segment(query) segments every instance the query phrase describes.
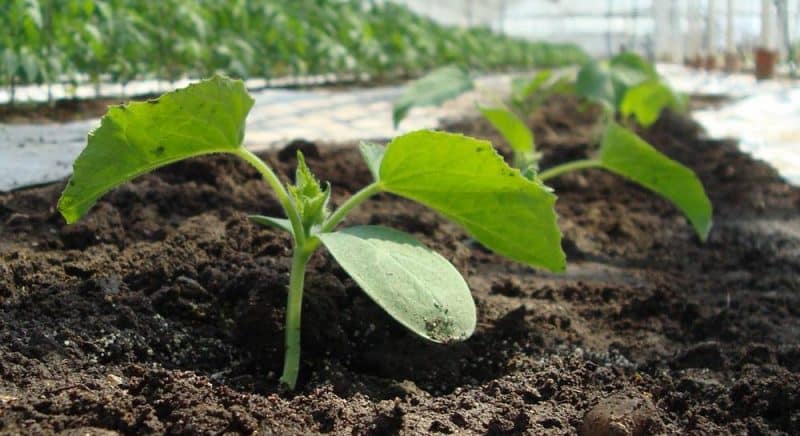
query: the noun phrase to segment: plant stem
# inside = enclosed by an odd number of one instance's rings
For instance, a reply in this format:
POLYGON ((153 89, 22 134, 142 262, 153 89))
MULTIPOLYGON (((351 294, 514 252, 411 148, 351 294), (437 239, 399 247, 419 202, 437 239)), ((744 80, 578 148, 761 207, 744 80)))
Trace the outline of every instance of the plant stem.
POLYGON ((378 182, 373 182, 362 189, 353 195, 338 208, 326 221, 322 226, 320 232, 328 232, 334 229, 346 216, 352 209, 373 195, 376 194, 382 190, 382 185, 378 182))
POLYGON ((311 254, 302 247, 295 247, 292 259, 290 274, 289 290, 287 300, 285 324, 285 352, 283 373, 279 381, 293 391, 298 377, 301 345, 301 314, 305 272, 307 263, 311 254))
POLYGON ((596 159, 583 159, 555 166, 544 171, 538 174, 538 178, 542 181, 545 181, 549 179, 563 174, 570 171, 589 168, 601 167, 602 163, 596 159))
POLYGON ((236 154, 245 160, 256 169, 260 172, 265 181, 271 186, 291 223, 296 240, 296 250, 302 248, 305 242, 305 232, 299 215, 294 205, 280 180, 270 167, 254 154, 248 150, 242 148, 236 154))

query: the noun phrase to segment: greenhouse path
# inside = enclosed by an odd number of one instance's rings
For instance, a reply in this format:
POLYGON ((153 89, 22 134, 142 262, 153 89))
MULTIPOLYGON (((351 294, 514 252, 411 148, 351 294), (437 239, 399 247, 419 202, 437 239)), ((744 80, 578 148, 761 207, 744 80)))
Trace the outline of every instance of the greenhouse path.
MULTIPOLYGON (((462 116, 475 108, 475 102, 490 102, 506 93, 510 86, 510 75, 493 75, 477 79, 476 90, 445 103, 442 107, 414 108, 396 131, 392 124, 392 104, 402 92, 403 86, 395 86, 338 90, 324 89, 299 90, 279 89, 267 89, 251 92, 256 101, 247 121, 245 145, 255 151, 267 149, 282 144, 287 140, 299 138, 310 140, 343 141, 359 139, 385 139, 400 133, 423 128, 435 128, 441 118, 462 116)), ((0 124, 0 192, 55 181, 71 174, 71 163, 84 147, 87 133, 99 123, 97 119, 59 124, 0 124)))
MULTIPOLYGON (((297 137, 311 140, 344 141, 358 139, 384 139, 411 130, 436 127, 441 119, 463 116, 475 111, 475 102, 491 103, 509 93, 510 75, 493 75, 478 79, 476 91, 466 94, 439 107, 414 108, 396 131, 391 124, 392 102, 402 93, 402 86, 344 89, 312 89, 308 90, 266 89, 253 92, 256 102, 247 122, 246 147, 255 150, 269 149, 297 137)), ((672 65, 659 65, 659 69, 678 90, 693 94, 732 97, 731 101, 706 109, 695 111, 693 115, 706 129, 711 137, 731 137, 740 139, 742 150, 771 163, 790 182, 800 185, 800 122, 800 83, 787 81, 756 82, 750 75, 730 75, 695 71, 672 65)), ((98 119, 60 124, 0 125, 0 192, 58 180, 70 174, 72 162, 85 144, 87 132, 98 124, 98 119)), ((146 83, 136 91, 147 91, 146 83)))

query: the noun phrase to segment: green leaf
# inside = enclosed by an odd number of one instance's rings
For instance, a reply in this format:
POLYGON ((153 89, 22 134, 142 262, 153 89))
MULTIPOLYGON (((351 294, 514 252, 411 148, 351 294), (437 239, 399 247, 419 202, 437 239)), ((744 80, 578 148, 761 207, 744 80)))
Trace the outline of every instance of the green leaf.
POLYGON ((539 181, 525 179, 518 170, 509 167, 488 142, 456 134, 422 130, 396 137, 388 146, 381 165, 380 174, 381 185, 384 190, 419 202, 428 206, 461 225, 476 239, 487 247, 512 259, 531 265, 558 271, 565 269, 565 257, 560 245, 561 234, 557 226, 554 205, 556 198, 549 189, 539 181))
POLYGON ((616 100, 616 91, 615 84, 609 66, 605 63, 595 61, 591 61, 583 66, 579 71, 576 81, 576 91, 577 95, 598 103, 606 105, 612 109, 616 100))
POLYGON ((442 256, 426 247, 410 235, 393 229, 379 226, 357 226, 330 233, 321 233, 318 237, 344 269, 364 291, 367 295, 396 320, 415 333, 434 342, 445 343, 467 339, 473 332, 476 324, 476 309, 469 288, 456 268, 442 256))
POLYGON ((216 76, 210 79, 164 95, 155 100, 110 107, 108 113, 102 118, 100 127, 90 132, 87 145, 74 163, 73 174, 57 205, 68 224, 77 221, 91 208, 100 196, 124 182, 162 166, 187 158, 211 153, 234 152, 240 149, 244 134, 245 119, 254 102, 241 81, 216 76))
POLYGON ((534 150, 534 139, 533 134, 523 121, 518 118, 514 113, 504 108, 499 107, 497 108, 478 108, 484 117, 492 124, 494 128, 500 132, 506 141, 515 152, 529 152, 534 150))
POLYGON ((677 110, 681 110, 682 100, 668 85, 658 80, 650 80, 631 88, 626 92, 621 103, 620 111, 624 117, 634 116, 638 123, 645 127, 651 126, 659 117, 663 109, 668 107, 677 110))
POLYGON ((290 220, 284 218, 280 218, 258 215, 251 215, 247 218, 252 222, 266 227, 270 227, 284 230, 288 232, 292 235, 294 235, 293 227, 290 220))
POLYGON ((581 68, 578 74, 575 86, 575 90, 578 95, 614 109, 618 108, 628 89, 648 80, 656 80, 658 76, 654 68, 638 55, 631 53, 623 53, 607 61, 590 61, 581 68))
POLYGON ((624 52, 612 57, 609 61, 610 66, 617 70, 627 72, 632 80, 639 81, 646 79, 654 79, 658 77, 658 75, 653 65, 637 54, 632 52, 624 52), (637 74, 639 77, 634 79, 632 75, 637 74))
POLYGON ((380 177, 380 167, 386 148, 385 146, 368 142, 361 142, 359 147, 361 154, 365 161, 368 168, 373 176, 375 181, 378 181, 380 177))
POLYGON ((474 84, 467 71, 452 65, 436 69, 419 79, 409 84, 405 91, 394 104, 393 123, 396 128, 412 107, 434 105, 438 105, 467 91, 473 89, 474 84))
POLYGON ((537 73, 533 78, 519 77, 512 79, 512 94, 514 98, 521 99, 526 99, 542 87, 545 83, 549 81, 553 75, 552 71, 548 70, 544 70, 537 73))
POLYGON ((676 205, 687 217, 701 239, 705 242, 712 225, 712 206, 701 183, 693 171, 659 152, 631 131, 612 122, 607 128, 602 141, 599 158, 604 168, 629 179, 661 195, 676 205))

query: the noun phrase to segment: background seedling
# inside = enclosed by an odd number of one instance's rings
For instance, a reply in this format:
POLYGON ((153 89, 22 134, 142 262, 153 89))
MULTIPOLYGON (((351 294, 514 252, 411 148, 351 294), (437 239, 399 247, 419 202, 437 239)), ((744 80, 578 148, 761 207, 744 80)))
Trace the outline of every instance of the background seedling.
MULTIPOLYGON (((634 53, 623 53, 605 61, 589 61, 581 67, 573 84, 547 70, 539 72, 533 78, 518 78, 512 81, 512 92, 507 107, 478 108, 482 115, 504 138, 513 151, 512 165, 520 169, 525 177, 545 181, 568 172, 588 168, 602 168, 626 178, 663 196, 677 206, 688 218, 701 240, 705 241, 712 225, 712 207, 700 181, 691 170, 662 154, 631 130, 615 121, 618 114, 625 124, 630 119, 645 127, 652 125, 666 107, 680 112, 686 108, 686 99, 669 87, 650 64, 634 53), (564 163, 537 174, 541 155, 536 149, 534 135, 525 122, 528 116, 555 93, 573 93, 604 108, 601 120, 603 133, 597 158, 564 163)), ((456 76, 456 69, 449 72, 437 71, 412 84, 396 106, 403 109, 402 115, 414 104, 429 104, 444 101, 472 88, 472 82, 466 83, 467 75, 456 76), (457 77, 466 78, 458 83, 457 77)), ((395 123, 398 118, 396 108, 395 123)))
POLYGON ((648 127, 657 120, 663 109, 668 108, 682 112, 686 106, 686 97, 674 91, 658 74, 653 66, 634 53, 622 53, 606 61, 593 60, 583 65, 577 76, 574 89, 577 95, 600 105, 610 114, 618 113, 627 118, 633 116, 640 125, 648 127))
MULTIPOLYGON (((571 171, 589 168, 602 168, 635 182, 665 197, 678 207, 688 218, 701 240, 706 240, 712 224, 712 207, 700 181, 691 170, 661 153, 632 131, 614 121, 614 112, 620 112, 623 117, 633 116, 641 125, 648 126, 655 122, 664 108, 682 109, 685 105, 683 99, 661 80, 653 68, 637 55, 625 53, 604 62, 593 61, 585 65, 578 74, 575 90, 578 95, 600 104, 606 109, 606 115, 602 119, 606 123, 600 145, 600 149, 596 158, 563 163, 538 174, 540 180, 545 181, 571 171)), ((514 151, 514 164, 530 177, 538 168, 538 155, 535 150, 532 133, 525 123, 509 110, 504 108, 481 109, 482 114, 503 136, 514 151), (520 155, 529 157, 535 162, 520 160, 520 155)), ((532 80, 532 87, 543 81, 541 74, 532 80)))
POLYGON ((379 192, 387 192, 420 202, 464 227, 472 237, 499 254, 530 265, 560 271, 566 267, 554 210, 555 195, 539 181, 525 179, 519 171, 508 166, 488 142, 460 135, 424 130, 399 136, 386 145, 362 144, 362 154, 375 180, 355 193, 331 213, 329 206, 332 187, 321 185, 299 153, 294 184, 284 184, 267 164, 242 146, 246 116, 254 103, 241 82, 218 76, 150 101, 111 107, 98 128, 90 133, 87 146, 74 163, 74 171, 57 206, 69 224, 81 219, 104 193, 133 178, 176 161, 207 154, 228 153, 244 159, 258 171, 273 190, 287 217, 252 216, 253 222, 279 228, 291 233, 293 245, 287 300, 284 367, 280 382, 294 389, 299 372, 301 311, 305 272, 309 258, 323 244, 363 291, 395 320, 423 338, 442 343, 463 340, 472 334, 476 321, 475 306, 468 287, 461 275, 446 259, 421 244, 413 236, 381 226, 358 226, 336 230, 352 209, 379 192))

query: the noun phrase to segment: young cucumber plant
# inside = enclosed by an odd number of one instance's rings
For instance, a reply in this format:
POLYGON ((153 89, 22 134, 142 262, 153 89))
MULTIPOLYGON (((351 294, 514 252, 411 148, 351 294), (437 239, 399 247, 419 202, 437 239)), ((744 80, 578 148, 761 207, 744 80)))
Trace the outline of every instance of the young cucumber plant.
MULTIPOLYGON (((541 172, 536 176, 542 182, 571 171, 589 168, 601 168, 622 176, 661 195, 677 206, 688 218, 701 240, 705 241, 712 225, 712 207, 700 181, 691 170, 661 153, 629 129, 613 121, 615 112, 620 111, 624 117, 633 116, 641 125, 648 126, 655 122, 665 107, 680 108, 684 106, 683 100, 659 79, 653 68, 636 55, 622 54, 606 62, 592 62, 584 66, 579 73, 575 88, 579 95, 600 104, 605 108, 604 131, 598 155, 594 158, 564 163, 541 172)), ((540 155, 536 152, 533 134, 524 122, 513 112, 502 107, 494 108, 481 108, 482 114, 501 134, 514 152, 514 165, 521 169, 530 178, 538 171, 538 159, 540 155)))
POLYGON ((476 325, 476 310, 468 286, 456 269, 445 258, 424 246, 410 235, 383 226, 356 226, 336 230, 352 209, 376 194, 384 192, 406 197, 427 206, 464 227, 472 237, 497 253, 529 265, 560 272, 566 265, 554 209, 555 195, 539 181, 526 179, 519 171, 508 166, 490 143, 460 135, 431 131, 419 131, 399 136, 385 146, 363 143, 360 150, 375 180, 348 198, 333 213, 329 209, 331 186, 322 187, 299 153, 294 184, 285 184, 267 164, 242 146, 246 116, 254 103, 241 82, 219 76, 164 95, 155 100, 111 107, 98 128, 90 133, 87 146, 74 163, 74 171, 57 206, 69 224, 83 217, 103 194, 133 178, 176 161, 214 153, 228 153, 243 159, 258 171, 274 191, 286 217, 252 216, 253 222, 286 230, 293 238, 293 251, 287 296, 284 367, 280 382, 294 389, 299 372, 301 311, 306 265, 317 248, 324 245, 360 288, 395 320, 423 338, 442 344, 470 337, 476 325))
POLYGON ((575 84, 575 93, 579 96, 601 105, 608 114, 619 113, 625 118, 633 118, 644 127, 648 127, 654 123, 666 107, 680 112, 685 110, 687 101, 685 96, 674 91, 655 70, 653 66, 635 53, 622 53, 606 61, 591 61, 583 65, 579 71, 575 84))

